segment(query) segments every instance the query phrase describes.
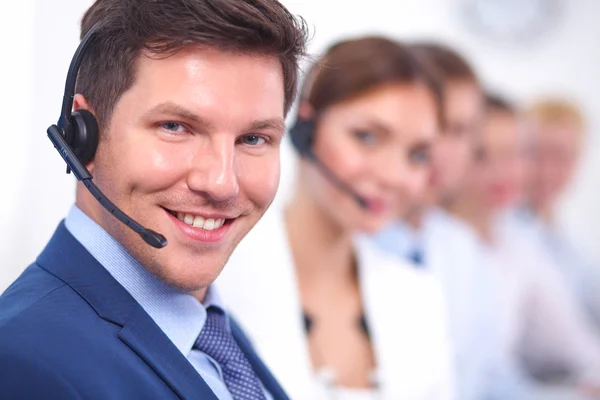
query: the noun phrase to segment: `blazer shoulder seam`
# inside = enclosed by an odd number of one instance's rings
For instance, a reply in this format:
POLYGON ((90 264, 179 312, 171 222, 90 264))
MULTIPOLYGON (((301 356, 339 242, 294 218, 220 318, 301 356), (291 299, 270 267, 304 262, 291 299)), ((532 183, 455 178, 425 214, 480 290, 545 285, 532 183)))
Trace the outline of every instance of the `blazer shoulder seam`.
POLYGON ((63 288, 67 285, 62 280, 60 285, 54 288, 41 297, 30 304, 25 308, 4 322, 6 323, 2 324, 5 326, 9 324, 16 318, 26 313, 34 306, 38 304, 46 298, 58 290, 63 288))

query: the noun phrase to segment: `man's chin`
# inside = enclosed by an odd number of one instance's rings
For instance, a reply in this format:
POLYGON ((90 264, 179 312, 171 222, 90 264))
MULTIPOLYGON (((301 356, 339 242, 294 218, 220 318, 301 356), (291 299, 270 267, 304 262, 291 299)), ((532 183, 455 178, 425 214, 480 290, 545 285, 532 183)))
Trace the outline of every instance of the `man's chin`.
POLYGON ((209 263, 206 263, 202 256, 191 262, 184 262, 178 261, 173 256, 168 262, 162 263, 155 259, 145 264, 146 269, 157 279, 172 288, 182 293, 193 294, 197 292, 204 292, 212 283, 217 278, 223 267, 224 262, 218 263, 214 260, 218 258, 213 256, 209 263))
POLYGON ((179 292, 192 295, 202 300, 207 289, 211 285, 218 275, 218 273, 213 274, 203 274, 200 276, 171 276, 166 274, 158 275, 157 278, 165 284, 175 290, 179 292))

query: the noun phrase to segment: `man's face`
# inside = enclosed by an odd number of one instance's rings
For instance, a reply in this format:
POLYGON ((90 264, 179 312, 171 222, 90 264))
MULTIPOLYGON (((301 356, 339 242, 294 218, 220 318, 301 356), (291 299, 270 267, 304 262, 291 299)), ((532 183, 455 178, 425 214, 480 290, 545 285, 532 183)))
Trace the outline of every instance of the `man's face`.
POLYGON ((478 87, 472 82, 455 81, 447 83, 445 97, 445 117, 447 126, 445 130, 436 141, 432 154, 432 169, 431 178, 432 188, 438 195, 442 201, 452 198, 463 182, 471 161, 476 138, 476 134, 482 111, 482 96, 478 87))
POLYGON ((529 197, 534 207, 542 210, 551 207, 557 200, 571 180, 575 172, 579 160, 581 139, 583 135, 580 128, 572 121, 534 121, 532 134, 533 140, 532 151, 532 171, 530 179, 529 197))
POLYGON ((284 90, 282 68, 275 57, 225 53, 220 51, 190 47, 168 58, 154 59, 144 56, 139 58, 134 84, 118 101, 90 168, 98 185, 112 201, 143 226, 163 234, 169 242, 162 250, 150 247, 134 232, 119 222, 93 201, 84 202, 88 212, 138 260, 153 274, 174 287, 200 296, 219 274, 235 247, 262 216, 273 200, 279 181, 280 165, 279 150, 284 128, 284 90))
POLYGON ((469 175, 473 199, 488 210, 500 211, 519 203, 523 194, 525 167, 525 154, 524 135, 518 117, 508 112, 495 110, 487 113, 482 127, 481 144, 481 152, 469 175))

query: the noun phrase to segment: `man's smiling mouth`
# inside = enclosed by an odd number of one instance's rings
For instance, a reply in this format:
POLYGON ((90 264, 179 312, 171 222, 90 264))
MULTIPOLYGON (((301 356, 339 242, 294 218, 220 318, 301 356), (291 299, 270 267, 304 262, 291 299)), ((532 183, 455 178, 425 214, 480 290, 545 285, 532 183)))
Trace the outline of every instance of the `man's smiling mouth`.
POLYGON ((212 231, 221 228, 225 224, 233 222, 235 218, 228 218, 225 216, 203 215, 199 213, 192 213, 188 212, 176 211, 165 209, 169 213, 181 221, 194 228, 200 229, 208 231, 212 231))

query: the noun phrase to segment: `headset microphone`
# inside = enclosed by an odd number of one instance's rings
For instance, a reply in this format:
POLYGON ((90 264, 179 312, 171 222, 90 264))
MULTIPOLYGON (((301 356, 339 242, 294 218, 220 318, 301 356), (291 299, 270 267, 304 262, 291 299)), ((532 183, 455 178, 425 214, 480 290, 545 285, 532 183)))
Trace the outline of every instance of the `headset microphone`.
POLYGON ((161 248, 167 245, 167 241, 164 236, 142 226, 127 215, 108 199, 92 181, 92 176, 85 166, 93 157, 98 146, 99 132, 97 121, 92 113, 84 109, 71 112, 75 90, 77 74, 85 52, 99 27, 99 22, 89 30, 81 41, 72 59, 67 76, 60 119, 56 125, 52 125, 48 128, 47 133, 54 146, 67 164, 67 173, 73 172, 76 178, 81 181, 98 202, 116 218, 141 236, 146 243, 156 248, 161 248))
POLYGON ((358 203, 361 208, 368 208, 368 202, 348 185, 339 178, 328 168, 322 163, 314 153, 313 148, 313 144, 315 132, 315 122, 311 119, 304 119, 298 118, 296 122, 290 130, 291 139, 293 145, 300 155, 305 157, 315 165, 323 174, 327 178, 340 189, 348 194, 358 203))

